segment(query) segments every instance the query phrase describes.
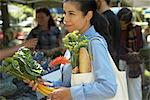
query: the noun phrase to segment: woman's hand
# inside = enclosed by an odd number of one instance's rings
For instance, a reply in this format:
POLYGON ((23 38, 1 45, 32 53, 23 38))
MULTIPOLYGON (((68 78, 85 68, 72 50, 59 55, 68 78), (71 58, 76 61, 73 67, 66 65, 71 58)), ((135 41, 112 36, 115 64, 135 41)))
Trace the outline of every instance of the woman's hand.
POLYGON ((26 83, 30 85, 28 86, 33 88, 32 89, 34 92, 37 88, 38 83, 39 84, 43 84, 44 82, 44 80, 40 78, 37 78, 39 79, 35 82, 34 80, 22 80, 26 83))
POLYGON ((50 94, 49 95, 47 100, 71 100, 71 93, 69 88, 63 88, 65 87, 61 88, 60 88, 54 91, 50 94))

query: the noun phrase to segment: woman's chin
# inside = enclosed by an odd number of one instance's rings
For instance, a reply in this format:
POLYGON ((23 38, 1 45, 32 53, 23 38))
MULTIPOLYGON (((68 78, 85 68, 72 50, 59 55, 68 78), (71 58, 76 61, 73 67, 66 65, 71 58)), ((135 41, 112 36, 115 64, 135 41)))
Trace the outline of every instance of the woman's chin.
POLYGON ((69 33, 73 32, 75 30, 69 29, 67 29, 69 33))

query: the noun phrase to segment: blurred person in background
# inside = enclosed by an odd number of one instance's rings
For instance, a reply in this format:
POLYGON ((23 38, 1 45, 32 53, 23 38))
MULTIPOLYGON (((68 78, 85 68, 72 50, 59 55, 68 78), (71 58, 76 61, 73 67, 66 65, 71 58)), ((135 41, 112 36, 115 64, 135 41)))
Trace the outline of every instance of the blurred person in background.
POLYGON ((118 13, 117 15, 119 19, 121 27, 120 46, 120 60, 125 63, 124 64, 124 66, 122 62, 122 67, 124 67, 119 69, 126 70, 127 74, 128 91, 129 95, 129 100, 142 100, 142 89, 141 85, 142 81, 141 78, 142 72, 142 68, 143 66, 141 61, 138 57, 139 50, 142 48, 143 48, 142 28, 140 27, 142 26, 134 25, 132 22, 133 17, 132 12, 130 9, 126 8, 122 8, 118 13))
MULTIPOLYGON (((62 40, 62 36, 61 32, 56 24, 56 23, 53 18, 51 14, 49 9, 45 7, 40 7, 35 10, 35 17, 36 25, 31 31, 27 37, 27 40, 33 38, 38 38, 38 42, 36 47, 35 50, 36 51, 35 54, 34 59, 39 61, 39 62, 45 69, 46 70, 48 69, 48 65, 49 59, 45 59, 46 56, 50 57, 55 54, 54 53, 53 51, 58 50, 59 50, 60 47, 61 49, 62 40), (43 62, 46 62, 46 65, 43 66, 43 62)), ((42 99, 43 97, 38 93, 37 92, 37 97, 38 99, 42 99)))
POLYGON ((54 19, 53 21, 53 17, 52 17, 50 12, 49 9, 42 7, 41 8, 37 8, 36 11, 36 16, 37 26, 31 30, 31 31, 27 37, 27 39, 36 38, 38 38, 38 42, 36 48, 38 50, 48 50, 52 49, 56 47, 59 47, 61 44, 61 33, 57 26, 56 25, 54 19))
POLYGON ((99 12, 105 16, 109 23, 109 32, 111 36, 112 41, 113 43, 111 44, 114 44, 109 46, 109 50, 117 66, 119 66, 119 55, 118 57, 119 53, 119 49, 120 45, 119 47, 120 39, 120 27, 118 17, 113 13, 115 12, 111 11, 110 6, 109 6, 112 0, 96 0, 97 2, 97 4, 99 12))

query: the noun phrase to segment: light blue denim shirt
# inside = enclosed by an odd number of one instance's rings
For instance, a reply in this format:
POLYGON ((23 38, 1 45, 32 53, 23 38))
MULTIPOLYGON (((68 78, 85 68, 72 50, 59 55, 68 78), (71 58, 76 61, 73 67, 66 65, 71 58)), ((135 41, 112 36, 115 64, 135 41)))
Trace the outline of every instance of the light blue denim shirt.
MULTIPOLYGON (((91 83, 85 84, 83 84, 75 86, 70 87, 71 95, 73 100, 105 100, 114 96, 116 92, 117 88, 116 80, 115 79, 115 75, 113 71, 112 66, 109 59, 108 55, 107 44, 105 40, 100 34, 95 31, 94 26, 91 26, 83 35, 87 36, 90 41, 92 54, 93 59, 92 64, 93 68, 93 72, 95 79, 95 81, 91 83), (95 37, 99 39, 94 39, 95 37)), ((70 66, 68 63, 67 67, 63 67, 63 81, 62 86, 66 86, 69 87, 70 85, 71 77, 71 73, 72 67, 68 67, 70 66)))

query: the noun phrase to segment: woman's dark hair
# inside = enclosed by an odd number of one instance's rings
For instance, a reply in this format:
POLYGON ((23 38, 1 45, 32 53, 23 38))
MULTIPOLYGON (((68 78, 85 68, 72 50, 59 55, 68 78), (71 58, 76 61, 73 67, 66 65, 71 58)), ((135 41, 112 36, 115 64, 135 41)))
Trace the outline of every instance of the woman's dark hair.
POLYGON ((93 16, 91 20, 91 25, 94 25, 95 30, 103 36, 106 40, 108 44, 111 43, 111 39, 109 33, 109 29, 108 24, 109 26, 108 22, 104 16, 99 13, 98 13, 97 9, 97 5, 95 0, 64 0, 64 2, 65 2, 69 1, 74 2, 79 4, 79 10, 81 10, 85 16, 88 12, 89 11, 93 11, 93 16))
POLYGON ((131 22, 132 20, 133 14, 132 16, 132 11, 130 9, 126 8, 123 8, 120 10, 119 11, 117 14, 119 20, 125 21, 125 23, 131 22))
POLYGON ((132 30, 133 29, 133 25, 134 24, 130 23, 132 21, 133 15, 131 10, 127 8, 123 8, 120 10, 119 11, 117 14, 119 20, 121 21, 125 21, 125 23, 129 23, 131 24, 128 24, 127 29, 128 30, 132 30))
POLYGON ((52 26, 56 26, 55 22, 52 16, 51 15, 51 14, 48 8, 42 7, 41 8, 37 8, 36 10, 36 14, 41 12, 47 14, 45 15, 50 16, 48 24, 49 28, 52 26))

